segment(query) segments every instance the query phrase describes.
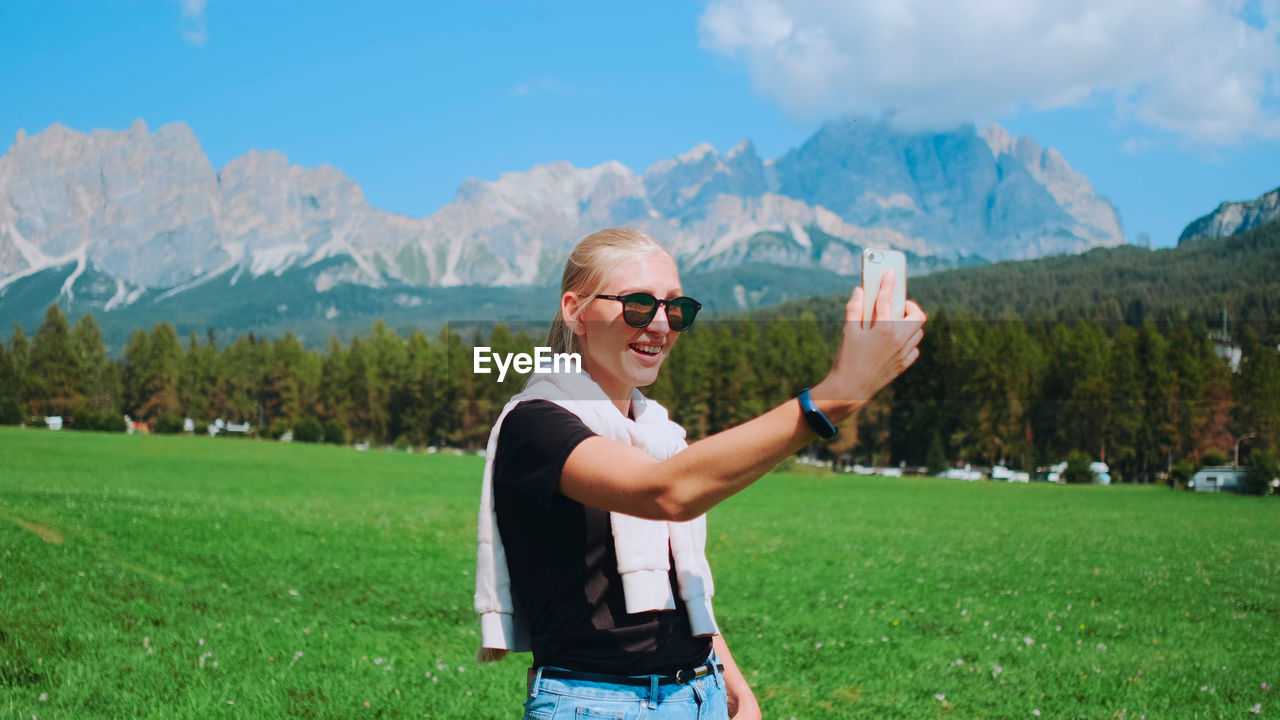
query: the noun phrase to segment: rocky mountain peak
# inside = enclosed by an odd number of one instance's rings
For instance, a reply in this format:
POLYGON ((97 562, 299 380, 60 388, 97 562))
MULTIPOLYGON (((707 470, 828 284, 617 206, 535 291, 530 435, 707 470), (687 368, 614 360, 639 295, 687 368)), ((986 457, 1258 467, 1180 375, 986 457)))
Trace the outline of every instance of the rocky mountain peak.
POLYGON ((1191 222, 1180 235, 1178 244, 1201 239, 1224 237, 1243 232, 1268 222, 1280 219, 1280 187, 1250 201, 1221 203, 1214 211, 1191 222))
POLYGON ((706 270, 756 262, 857 272, 857 251, 866 244, 888 245, 946 259, 974 254, 991 260, 1079 250, 1124 242, 1116 212, 1060 154, 996 126, 939 132, 903 131, 884 120, 844 119, 828 123, 799 147, 775 159, 762 159, 748 138, 722 154, 707 142, 637 173, 615 160, 582 169, 562 161, 461 184, 454 200, 428 219, 393 215, 371 207, 356 183, 332 166, 298 167, 277 151, 250 151, 215 172, 189 127, 175 123, 152 130, 141 119, 126 130, 83 133, 56 124, 29 137, 21 131, 0 161, 0 295, 13 279, 72 262, 121 284, 111 307, 129 303, 140 287, 162 289, 166 297, 224 275, 230 280, 307 269, 326 259, 313 284, 322 293, 341 283, 378 286, 392 281, 425 286, 536 284, 555 276, 572 242, 601 226, 628 225, 648 231, 669 247, 686 266, 706 270))
POLYGON ((1008 131, 997 123, 991 123, 982 129, 980 133, 981 136, 991 149, 993 155, 998 156, 1003 153, 1011 153, 1014 142, 1013 138, 1008 131))
POLYGON ((757 156, 753 142, 749 138, 745 138, 727 152, 724 157, 726 162, 732 161, 740 156, 757 156))

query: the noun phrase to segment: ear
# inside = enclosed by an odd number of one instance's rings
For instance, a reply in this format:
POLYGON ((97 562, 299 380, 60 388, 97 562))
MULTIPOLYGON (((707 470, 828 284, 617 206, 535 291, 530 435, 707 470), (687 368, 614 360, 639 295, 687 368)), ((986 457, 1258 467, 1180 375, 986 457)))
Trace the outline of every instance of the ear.
POLYGON ((561 303, 561 313, 566 325, 571 331, 577 335, 584 335, 585 329, 578 317, 582 309, 580 297, 576 292, 568 291, 562 294, 561 303))

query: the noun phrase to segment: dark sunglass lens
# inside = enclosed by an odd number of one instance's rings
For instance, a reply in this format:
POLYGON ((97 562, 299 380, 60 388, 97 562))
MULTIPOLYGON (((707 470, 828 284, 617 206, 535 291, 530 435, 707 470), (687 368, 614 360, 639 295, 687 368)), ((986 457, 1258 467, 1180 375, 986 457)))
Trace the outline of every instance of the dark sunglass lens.
POLYGON ((646 293, 633 293, 624 297, 623 304, 623 317, 625 322, 632 327, 645 327, 651 322, 656 312, 658 304, 655 297, 646 293))
POLYGON ((691 298, 685 297, 678 297, 669 301, 667 308, 669 321, 674 330, 680 331, 687 330, 693 323, 699 308, 699 304, 691 298))

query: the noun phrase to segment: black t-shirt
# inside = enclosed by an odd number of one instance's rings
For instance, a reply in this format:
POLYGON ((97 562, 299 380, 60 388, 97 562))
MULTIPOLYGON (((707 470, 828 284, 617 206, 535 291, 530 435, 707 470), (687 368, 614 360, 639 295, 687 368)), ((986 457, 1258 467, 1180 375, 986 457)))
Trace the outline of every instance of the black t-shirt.
POLYGON ((608 512, 575 502, 558 491, 564 462, 578 443, 595 435, 576 415, 547 400, 520 402, 505 418, 499 436, 494 463, 493 486, 498 528, 506 553, 513 595, 531 621, 534 664, 584 671, 624 675, 665 674, 702 664, 711 652, 711 638, 692 636, 687 611, 679 595, 673 561, 669 576, 677 610, 627 614, 608 512))

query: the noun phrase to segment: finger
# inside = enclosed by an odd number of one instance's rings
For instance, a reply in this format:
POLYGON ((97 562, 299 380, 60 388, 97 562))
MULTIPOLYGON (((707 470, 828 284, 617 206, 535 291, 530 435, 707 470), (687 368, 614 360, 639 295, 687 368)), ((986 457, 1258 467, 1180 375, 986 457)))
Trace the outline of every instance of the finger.
POLYGON ((859 286, 854 289, 846 306, 846 322, 849 323, 855 322, 861 324, 863 316, 865 301, 863 289, 859 286))
POLYGON ((922 340, 924 333, 922 329, 917 329, 908 339, 905 347, 916 348, 922 340))
POLYGON ((882 277, 873 312, 874 325, 881 322, 893 320, 892 315, 892 300, 894 288, 896 283, 895 272, 888 269, 882 277))
POLYGON ((908 353, 904 359, 903 369, 910 367, 920 357, 920 352, 918 348, 912 348, 912 350, 908 353))
POLYGON ((904 327, 910 327, 914 329, 920 328, 926 323, 927 317, 921 308, 915 303, 911 301, 907 301, 906 306, 906 313, 904 317, 904 327))

